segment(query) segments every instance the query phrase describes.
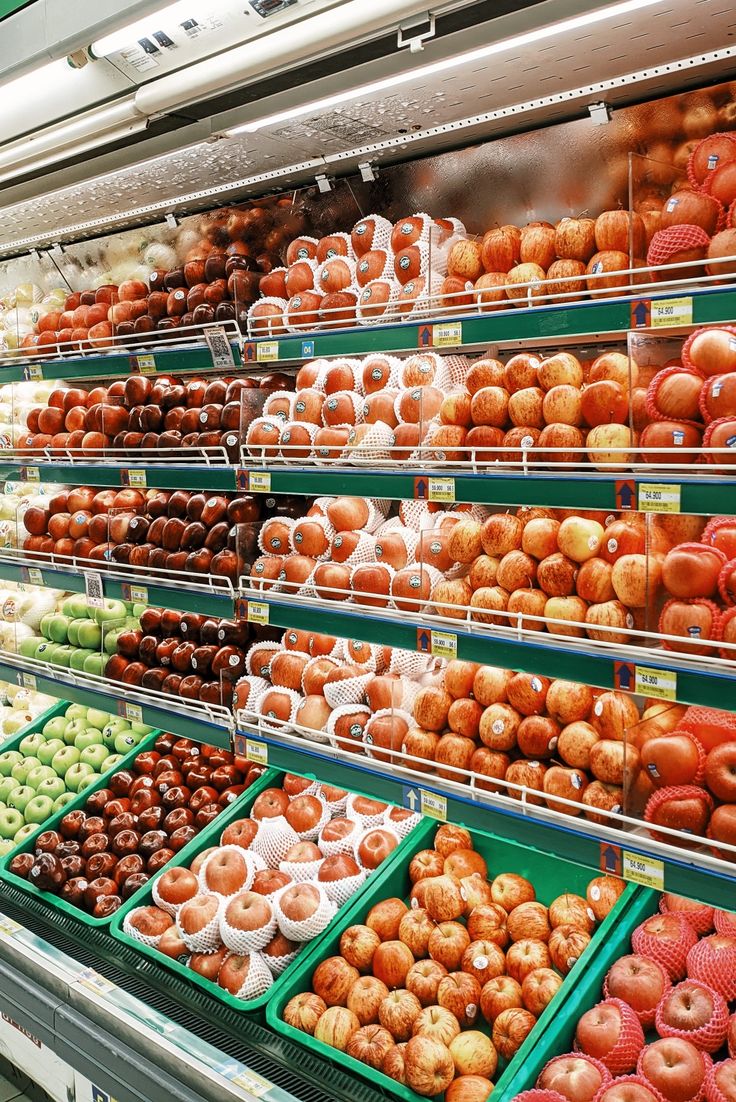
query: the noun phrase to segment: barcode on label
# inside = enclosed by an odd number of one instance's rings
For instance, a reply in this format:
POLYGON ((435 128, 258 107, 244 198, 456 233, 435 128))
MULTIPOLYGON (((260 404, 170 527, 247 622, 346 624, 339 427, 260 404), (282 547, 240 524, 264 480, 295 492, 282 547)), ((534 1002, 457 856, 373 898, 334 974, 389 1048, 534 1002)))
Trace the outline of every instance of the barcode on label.
POLYGON ((234 358, 232 348, 223 329, 216 327, 205 330, 205 338, 209 348, 212 360, 213 366, 217 368, 226 368, 234 365, 234 358))
POLYGON ((104 608, 104 594, 102 578, 99 573, 85 572, 85 589, 88 606, 94 608, 104 608))

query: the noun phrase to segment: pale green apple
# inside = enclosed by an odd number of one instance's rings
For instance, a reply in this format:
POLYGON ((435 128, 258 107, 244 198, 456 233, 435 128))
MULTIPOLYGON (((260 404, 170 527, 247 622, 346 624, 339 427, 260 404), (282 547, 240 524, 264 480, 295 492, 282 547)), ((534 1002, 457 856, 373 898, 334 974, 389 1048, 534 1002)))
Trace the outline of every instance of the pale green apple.
POLYGON ((43 616, 40 622, 39 629, 42 636, 47 639, 50 639, 50 634, 51 624, 56 615, 54 612, 49 612, 43 616))
POLYGON ((117 653, 117 640, 119 635, 127 629, 125 627, 117 626, 105 628, 104 633, 103 650, 109 657, 117 653))
POLYGON ((130 726, 129 722, 121 717, 114 717, 103 727, 103 739, 108 749, 114 748, 114 741, 117 736, 122 733, 130 730, 130 726))
POLYGON ((141 741, 142 737, 130 730, 121 733, 117 735, 114 741, 114 748, 116 752, 125 755, 141 741))
POLYGON ((78 762, 70 766, 67 770, 64 778, 68 788, 72 791, 78 792, 83 779, 94 774, 92 766, 78 762))
POLYGON ((36 636, 32 636, 21 641, 17 649, 19 655, 26 658, 36 658, 39 647, 46 641, 42 637, 36 636))
POLYGON ((89 727, 98 729, 100 731, 104 731, 105 726, 111 722, 115 718, 110 713, 94 708, 89 708, 87 716, 89 727))
POLYGON ((64 732, 69 721, 65 716, 58 715, 47 721, 43 728, 43 733, 47 740, 55 739, 58 740, 63 738, 64 732))
POLYGON ((93 652, 85 657, 83 665, 83 672, 100 677, 104 676, 104 670, 109 656, 107 654, 103 655, 99 653, 93 652))
POLYGON ((59 650, 60 644, 54 642, 42 641, 37 646, 34 657, 38 660, 53 664, 55 654, 59 650))
POLYGON ((44 745, 39 748, 37 756, 42 765, 46 765, 50 766, 54 756, 58 751, 63 749, 65 744, 62 738, 49 738, 44 745))
POLYGON ((25 824, 15 833, 13 840, 14 845, 17 846, 23 843, 28 838, 36 832, 37 828, 37 824, 25 824))
POLYGON ((131 730, 142 738, 150 734, 153 730, 152 726, 137 722, 131 722, 131 730))
POLYGON ((86 747, 81 751, 80 762, 91 765, 93 769, 101 771, 104 762, 108 756, 108 750, 104 745, 98 744, 93 744, 86 747))
POLYGON ((69 722, 64 733, 64 740, 67 745, 75 745, 77 737, 81 735, 87 730, 88 724, 87 724, 86 716, 77 718, 69 722))
POLYGON ((7 803, 10 795, 15 789, 21 786, 21 782, 10 776, 5 776, 0 781, 0 801, 7 803))
POLYGON ((9 807, 14 808, 23 814, 26 807, 30 800, 34 798, 36 794, 35 790, 28 785, 21 785, 12 792, 9 797, 7 802, 9 807))
POLYGON ((141 615, 146 611, 149 606, 145 604, 141 603, 133 603, 132 609, 132 613, 135 618, 139 620, 141 615))
POLYGON ((23 755, 17 750, 7 751, 0 754, 0 776, 6 777, 11 775, 12 769, 15 765, 23 761, 23 755))
POLYGON ((0 836, 4 839, 13 839, 15 835, 24 825, 24 818, 20 811, 8 806, 7 810, 0 812, 0 836))
POLYGON ((72 703, 67 709, 65 715, 66 720, 86 719, 88 707, 77 703, 72 703))
POLYGON ((41 782, 36 790, 36 794, 49 797, 53 802, 66 792, 66 787, 62 778, 55 776, 41 782))
POLYGON ((116 753, 109 754, 100 767, 100 773, 106 773, 111 769, 116 767, 123 759, 123 755, 116 753))
POLYGON ((55 771, 52 767, 41 764, 29 772, 26 780, 26 784, 36 790, 42 781, 57 777, 55 771))
POLYGON ((44 735, 40 733, 33 733, 24 737, 19 744, 19 750, 22 755, 27 756, 37 756, 37 752, 40 747, 45 744, 46 740, 44 735))
POLYGON ((62 607, 62 612, 73 619, 81 619, 88 617, 88 610, 86 594, 73 594, 64 600, 62 607))
POLYGON ((40 824, 46 821, 53 813, 53 799, 46 795, 40 794, 36 794, 28 803, 25 808, 24 814, 26 822, 30 824, 40 824))
POLYGON ((76 798, 76 793, 70 791, 66 791, 56 798, 54 802, 54 814, 58 813, 76 798))
POLYGON ((88 649, 79 648, 74 650, 72 654, 69 668, 76 671, 81 672, 84 670, 84 664, 87 659, 97 653, 88 649))
POLYGON ((99 651, 102 641, 102 628, 97 622, 91 619, 86 619, 79 622, 78 635, 78 645, 87 649, 94 651, 99 651))
POLYGON ((124 602, 119 600, 104 598, 102 607, 93 609, 94 620, 100 625, 125 618, 128 611, 124 602))
POLYGON ((48 627, 48 638, 52 641, 61 644, 67 643, 69 626, 72 622, 70 617, 60 613, 52 614, 48 627))
POLYGON ((20 763, 13 766, 10 775, 22 785, 26 785, 28 775, 32 770, 41 764, 37 758, 32 756, 24 758, 20 763))
POLYGON ((0 857, 3 857, 13 851, 16 844, 12 837, 8 838, 0 838, 0 857))
POLYGON ((104 747, 104 743, 102 731, 89 725, 82 733, 75 737, 74 744, 80 751, 85 749, 89 746, 94 745, 99 745, 104 747))
POLYGON ((77 791, 80 793, 86 789, 97 784, 101 778, 101 774, 97 772, 92 772, 81 779, 78 785, 77 791))
POLYGON ((65 776, 68 769, 79 762, 82 753, 74 746, 65 746, 63 750, 59 750, 52 760, 51 766, 58 776, 65 776))
POLYGON ((63 668, 70 668, 72 655, 75 653, 75 649, 71 646, 67 644, 61 644, 54 654, 52 661, 53 665, 63 668))
POLYGON ((79 630, 80 626, 84 621, 81 619, 71 619, 69 622, 67 632, 67 639, 68 643, 76 648, 80 646, 79 637, 79 630))

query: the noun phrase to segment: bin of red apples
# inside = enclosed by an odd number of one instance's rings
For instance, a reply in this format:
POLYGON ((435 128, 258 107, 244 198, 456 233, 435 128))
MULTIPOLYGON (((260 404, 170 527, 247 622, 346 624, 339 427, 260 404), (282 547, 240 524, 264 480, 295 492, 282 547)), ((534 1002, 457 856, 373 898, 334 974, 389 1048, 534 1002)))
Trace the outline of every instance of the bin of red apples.
POLYGON ((521 845, 446 824, 436 829, 427 822, 416 839, 410 862, 395 867, 334 928, 330 938, 314 949, 300 971, 268 1006, 269 1025, 324 1055, 332 1055, 388 1093, 408 1101, 417 1095, 461 1101, 464 1089, 481 1082, 488 1097, 498 1073, 497 1088, 502 1091, 506 1066, 533 1047, 537 1022, 549 1007, 548 1020, 560 1004, 566 977, 595 937, 596 925, 614 911, 611 921, 626 926, 627 900, 623 882, 607 877, 590 878, 589 872, 563 860, 552 877, 541 856, 521 845), (581 891, 557 894, 562 880, 581 891), (521 868, 527 875, 500 869, 521 868))
MULTIPOLYGON (((522 1102, 696 1102, 734 1102, 736 1090, 736 914, 666 894, 660 898, 660 912, 644 920, 626 940, 624 951, 604 975, 597 961, 578 986, 578 999, 556 1023, 556 1043, 572 1050, 552 1058, 541 1069, 534 1089, 515 1095, 522 1102)), ((532 1059, 527 1080, 540 1068, 532 1059)))
POLYGON ((59 897, 73 914, 75 908, 99 922, 109 921, 117 909, 148 883, 149 879, 177 856, 260 776, 264 769, 224 750, 165 734, 150 738, 151 746, 137 754, 130 766, 111 775, 106 786, 93 791, 73 809, 60 813, 30 845, 12 858, 7 870, 50 898, 59 897))
POLYGON ((401 841, 409 836, 421 818, 416 813, 305 778, 271 771, 263 778, 258 793, 221 832, 216 826, 200 841, 199 849, 154 880, 145 904, 126 907, 116 920, 113 932, 194 982, 200 982, 239 1009, 252 1009, 265 1003, 264 997, 306 944, 322 935, 339 911, 383 864, 392 865, 402 852, 401 841))

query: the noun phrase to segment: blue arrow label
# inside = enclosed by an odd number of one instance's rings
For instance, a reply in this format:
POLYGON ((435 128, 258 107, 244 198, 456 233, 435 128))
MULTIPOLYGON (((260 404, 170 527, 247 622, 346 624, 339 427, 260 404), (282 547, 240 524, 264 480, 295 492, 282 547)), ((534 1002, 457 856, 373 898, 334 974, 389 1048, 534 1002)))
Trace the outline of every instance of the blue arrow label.
POLYGON ((612 846, 608 846, 602 851, 602 855, 605 865, 606 871, 610 871, 615 872, 618 864, 618 855, 616 850, 612 846))
POLYGON ((622 508, 630 508, 633 500, 633 492, 631 488, 628 484, 623 484, 620 489, 619 496, 622 508))
POLYGON ((640 302, 634 307, 633 312, 637 325, 643 326, 646 324, 648 313, 648 308, 646 302, 640 302))
POLYGON ((430 344, 431 330, 426 326, 421 329, 419 339, 422 346, 426 347, 430 344))
POLYGON ((618 676, 619 687, 625 691, 629 689, 631 684, 631 673, 629 667, 623 664, 619 669, 618 676))
POLYGON ((425 652, 429 652, 430 646, 430 638, 429 634, 425 630, 419 634, 418 639, 418 650, 425 652))
POLYGON ((403 805, 407 807, 412 811, 417 811, 420 803, 420 796, 416 789, 407 786, 403 786, 403 805))
POLYGON ((426 497, 426 491, 427 487, 426 483, 424 479, 418 479, 415 484, 416 492, 415 496, 422 499, 426 497))

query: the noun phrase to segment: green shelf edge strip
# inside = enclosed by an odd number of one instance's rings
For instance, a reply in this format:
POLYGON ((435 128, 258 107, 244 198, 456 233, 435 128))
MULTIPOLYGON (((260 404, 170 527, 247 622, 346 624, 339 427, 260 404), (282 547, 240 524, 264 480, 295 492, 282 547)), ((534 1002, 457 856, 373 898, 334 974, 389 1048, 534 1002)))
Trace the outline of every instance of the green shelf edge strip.
MULTIPOLYGON (((143 359, 145 373, 153 375, 160 373, 203 371, 214 371, 212 356, 208 346, 204 344, 193 347, 158 348, 154 345, 141 349, 139 353, 128 352, 41 361, 24 362, 20 357, 17 363, 0 365, 0 375, 4 383, 43 378, 53 380, 118 378, 140 372, 139 359, 143 359), (149 364, 152 356, 155 363, 149 364)), ((235 366, 239 367, 242 362, 239 343, 230 342, 235 366)))
MULTIPOLYGON (((428 775, 411 784, 403 779, 395 780, 383 773, 371 770, 367 764, 351 763, 336 760, 328 753, 320 753, 319 749, 295 749, 255 732, 242 731, 237 734, 267 745, 268 765, 289 772, 325 777, 328 768, 330 784, 341 787, 369 787, 374 798, 403 806, 411 806, 408 796, 409 791, 434 793, 446 800, 447 821, 507 837, 555 857, 559 855, 600 873, 621 871, 621 852, 617 845, 591 838, 574 829, 574 818, 569 828, 550 824, 535 817, 532 808, 526 816, 511 809, 503 811, 469 799, 463 799, 432 786, 432 778, 428 775), (370 783, 364 779, 370 773, 370 783)), ((663 862, 664 890, 690 897, 720 908, 733 909, 733 876, 704 870, 697 865, 698 855, 693 853, 691 865, 683 853, 683 860, 653 858, 643 837, 633 835, 624 842, 627 852, 663 862)))
MULTIPOLYGON (((171 581, 170 586, 146 584, 145 578, 132 578, 129 582, 108 578, 103 569, 101 573, 104 597, 127 601, 138 599, 130 594, 130 586, 147 592, 146 603, 150 606, 225 618, 232 618, 234 614, 235 598, 227 593, 206 592, 190 589, 181 581, 171 581)), ((20 583, 29 583, 81 593, 86 593, 86 573, 95 574, 99 564, 92 563, 74 568, 49 565, 40 562, 34 563, 31 569, 40 572, 42 580, 38 581, 38 574, 31 578, 27 566, 3 561, 0 557, 0 579, 20 583)))
POLYGON ((130 484, 126 471, 145 472, 145 489, 177 489, 236 492, 236 468, 227 465, 209 466, 147 465, 134 462, 137 456, 132 456, 130 469, 122 463, 114 465, 89 465, 74 463, 56 463, 34 462, 33 456, 29 454, 29 463, 24 465, 0 463, 0 482, 16 480, 35 481, 46 484, 69 483, 84 485, 119 488, 130 484))
MULTIPOLYGON (((269 606, 269 624, 274 627, 313 630, 317 628, 321 633, 414 651, 418 650, 419 636, 426 635, 428 654, 430 631, 457 636, 457 658, 558 678, 569 679, 573 668, 576 681, 606 689, 634 689, 634 666, 640 664, 650 670, 673 671, 667 660, 667 652, 641 647, 641 657, 631 658, 587 651, 584 640, 572 640, 570 647, 560 648, 549 642, 523 640, 489 634, 474 634, 467 630, 471 625, 449 619, 429 626, 374 616, 364 610, 338 611, 291 602, 282 603, 266 594, 258 594, 257 603, 269 606), (616 666, 630 667, 622 676, 616 677, 616 666)), ((733 670, 721 672, 677 668, 675 699, 682 703, 713 707, 715 701, 721 709, 736 712, 736 677, 733 670)))
MULTIPOLYGON (((38 691, 71 702, 125 716, 126 700, 125 687, 114 682, 109 682, 109 691, 73 683, 64 678, 64 668, 49 666, 49 674, 31 673, 5 659, 0 662, 0 679, 24 686, 33 687, 38 691)), ((162 706, 145 704, 141 705, 141 721, 156 729, 182 737, 224 748, 230 748, 231 736, 228 730, 206 720, 194 718, 175 709, 179 698, 171 696, 171 710, 162 706)))

